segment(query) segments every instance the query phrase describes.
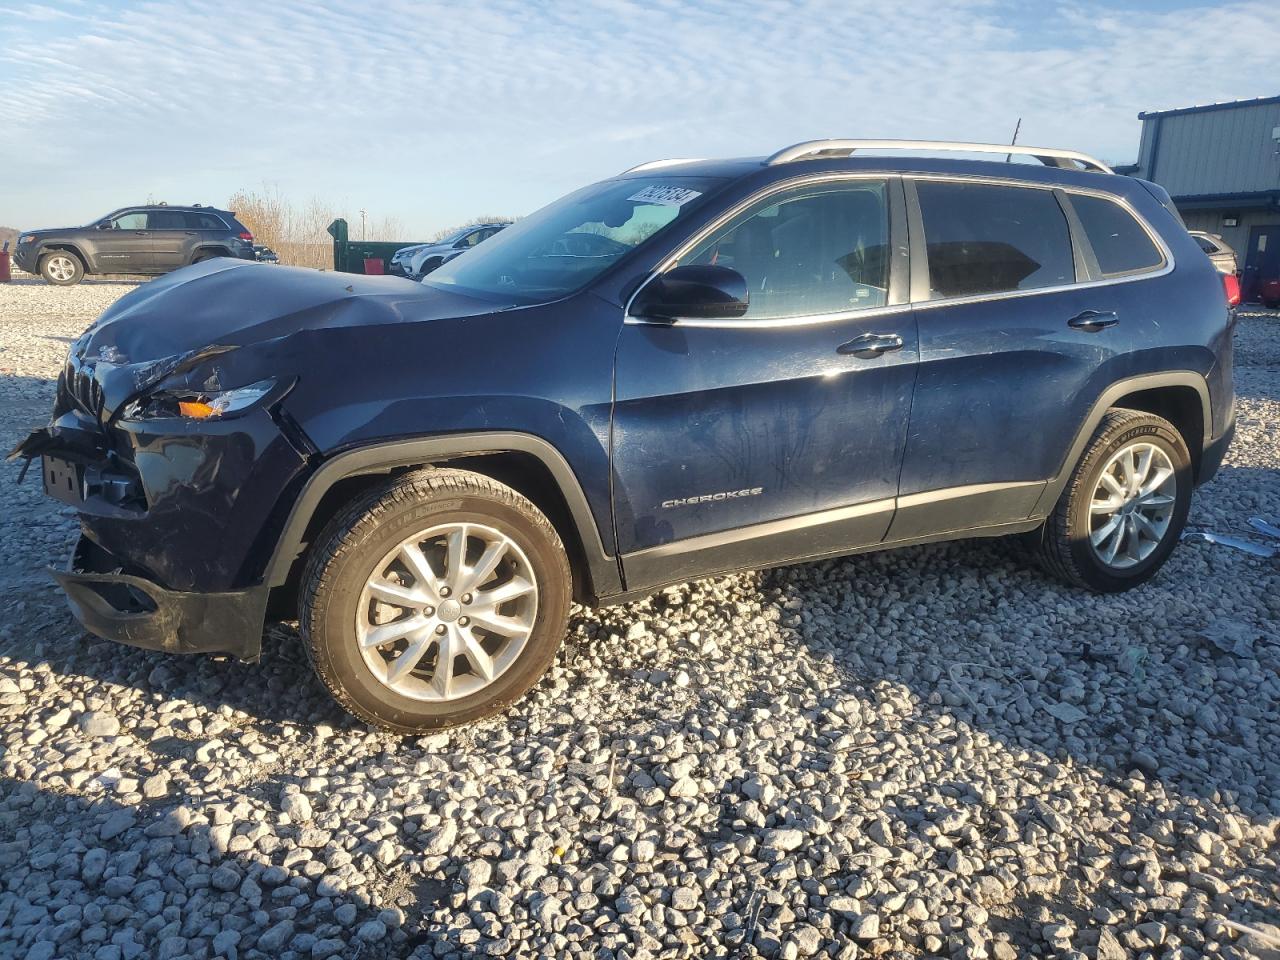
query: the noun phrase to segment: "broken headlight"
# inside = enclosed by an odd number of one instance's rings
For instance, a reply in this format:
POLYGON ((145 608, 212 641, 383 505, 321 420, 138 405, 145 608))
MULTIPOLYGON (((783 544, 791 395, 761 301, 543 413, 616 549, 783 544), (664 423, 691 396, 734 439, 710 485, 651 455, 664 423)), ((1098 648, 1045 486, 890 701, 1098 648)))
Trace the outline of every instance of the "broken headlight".
POLYGON ((272 378, 242 387, 214 392, 200 391, 181 388, 159 391, 130 403, 124 414, 125 419, 140 420, 167 418, 178 418, 198 420, 221 419, 232 417, 249 410, 273 392, 278 382, 272 378))

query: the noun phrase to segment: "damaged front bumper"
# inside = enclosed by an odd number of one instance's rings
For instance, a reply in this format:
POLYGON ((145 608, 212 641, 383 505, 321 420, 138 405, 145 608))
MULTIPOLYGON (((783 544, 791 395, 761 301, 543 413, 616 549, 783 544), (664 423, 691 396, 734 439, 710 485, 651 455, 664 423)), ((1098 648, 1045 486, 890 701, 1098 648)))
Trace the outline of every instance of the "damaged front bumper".
POLYGON ((105 427, 85 409, 63 409, 49 426, 36 429, 10 453, 10 458, 38 462, 46 493, 75 508, 82 532, 69 567, 50 571, 66 593, 75 616, 91 634, 130 645, 176 653, 222 652, 250 661, 259 655, 269 593, 262 576, 283 519, 276 515, 305 470, 307 453, 285 436, 273 410, 255 409, 233 419, 190 422, 173 418, 138 422, 118 420, 105 427))
POLYGON ((225 652, 244 660, 256 659, 260 651, 260 639, 269 591, 266 586, 216 593, 198 593, 165 589, 144 576, 127 573, 125 564, 82 534, 67 570, 50 568, 50 572, 65 592, 74 615, 87 631, 99 637, 137 647, 171 653, 225 652))

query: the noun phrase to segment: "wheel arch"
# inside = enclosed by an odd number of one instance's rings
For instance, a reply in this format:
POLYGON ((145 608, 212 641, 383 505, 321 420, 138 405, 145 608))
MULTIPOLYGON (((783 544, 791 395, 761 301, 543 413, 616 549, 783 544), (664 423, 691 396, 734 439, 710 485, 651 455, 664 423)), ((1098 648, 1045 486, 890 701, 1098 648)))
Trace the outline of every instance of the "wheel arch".
POLYGON ((84 274, 92 272, 93 266, 85 254, 79 246, 69 241, 53 241, 42 243, 35 257, 35 263, 38 269, 41 260, 46 256, 56 251, 70 253, 80 261, 84 274))
POLYGON ((471 470, 503 483, 530 499, 550 520, 562 537, 574 574, 574 598, 584 603, 622 591, 617 559, 605 551, 596 522, 578 479, 559 451, 543 439, 522 433, 490 433, 401 440, 361 446, 333 456, 312 473, 294 502, 264 574, 264 584, 284 594, 286 605, 305 561, 307 550, 325 524, 352 500, 393 475, 423 467, 440 466, 471 470))
POLYGON ((1068 453, 1056 476, 1048 482, 1031 515, 1043 518, 1053 509, 1098 426, 1108 411, 1114 408, 1138 409, 1170 420, 1185 439, 1192 458, 1193 470, 1198 474, 1206 440, 1212 436, 1212 411, 1209 389, 1205 376, 1195 371, 1183 370, 1141 375, 1118 381, 1102 392, 1077 431, 1068 453))
POLYGON ((194 263, 202 258, 219 257, 228 257, 232 256, 230 250, 225 246, 213 244, 197 247, 192 254, 191 262, 194 263))

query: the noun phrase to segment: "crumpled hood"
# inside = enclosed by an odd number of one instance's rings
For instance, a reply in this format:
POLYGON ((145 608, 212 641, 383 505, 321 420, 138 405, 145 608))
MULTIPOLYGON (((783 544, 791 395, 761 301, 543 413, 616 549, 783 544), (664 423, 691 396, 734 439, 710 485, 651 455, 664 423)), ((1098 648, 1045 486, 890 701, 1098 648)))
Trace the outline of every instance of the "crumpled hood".
POLYGON ((150 361, 213 345, 238 346, 284 336, 304 329, 470 316, 499 309, 494 304, 448 293, 396 277, 375 277, 262 264, 222 257, 184 268, 142 285, 116 302, 89 328, 91 355, 108 346, 126 363, 150 361))
POLYGON ((222 257, 190 266, 142 285, 113 304, 72 347, 72 358, 81 368, 90 368, 104 390, 107 412, 178 366, 190 366, 207 356, 226 355, 253 344, 276 343, 297 333, 328 328, 459 318, 495 312, 504 306, 445 292, 400 278, 367 276, 284 267, 222 257))

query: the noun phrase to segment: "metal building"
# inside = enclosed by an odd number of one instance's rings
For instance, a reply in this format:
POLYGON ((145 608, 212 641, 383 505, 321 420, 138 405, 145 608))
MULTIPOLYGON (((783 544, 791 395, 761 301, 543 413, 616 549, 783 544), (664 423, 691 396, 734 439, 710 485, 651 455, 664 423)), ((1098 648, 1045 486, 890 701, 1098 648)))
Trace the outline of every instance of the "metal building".
POLYGON ((1280 277, 1280 95, 1262 98, 1141 113, 1142 129, 1136 175, 1166 187, 1190 229, 1218 234, 1238 252, 1245 298, 1252 299, 1261 280, 1280 277))

